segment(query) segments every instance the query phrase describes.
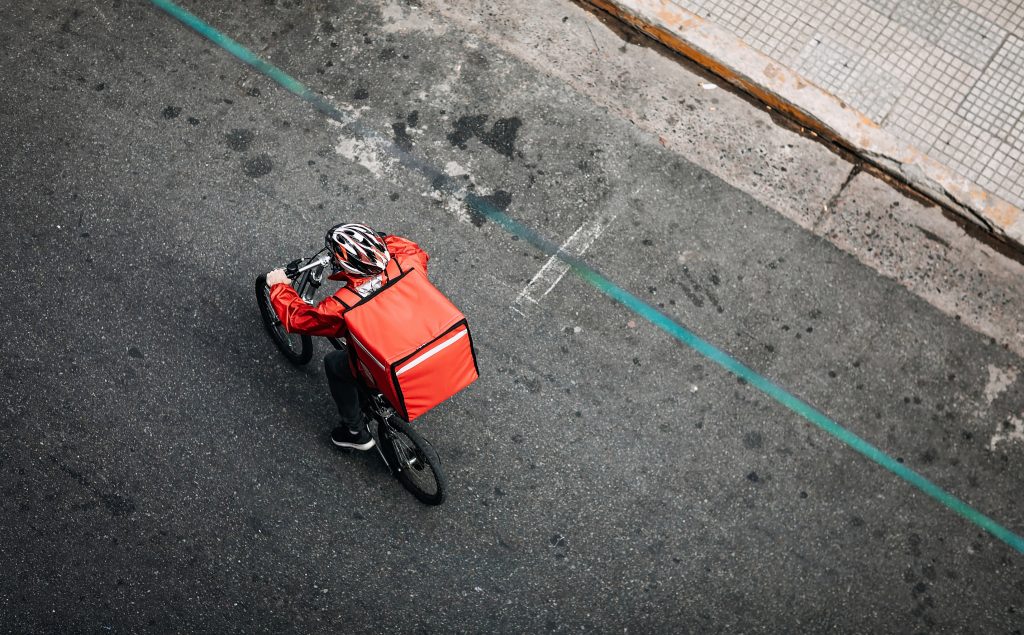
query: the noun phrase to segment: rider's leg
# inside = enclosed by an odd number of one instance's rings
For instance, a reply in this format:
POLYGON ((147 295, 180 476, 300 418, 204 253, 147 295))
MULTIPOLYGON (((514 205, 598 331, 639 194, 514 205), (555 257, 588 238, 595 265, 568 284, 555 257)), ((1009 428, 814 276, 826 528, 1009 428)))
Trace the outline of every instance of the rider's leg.
POLYGON ((334 444, 340 447, 362 450, 366 450, 374 446, 374 440, 368 430, 364 416, 360 408, 358 388, 349 364, 347 351, 334 351, 325 356, 324 363, 330 391, 338 409, 341 425, 333 431, 331 437, 334 444))
POLYGON ((348 353, 342 349, 327 354, 324 359, 325 370, 331 394, 336 404, 340 418, 344 424, 350 424, 354 427, 361 422, 361 415, 358 391, 355 378, 352 374, 348 358, 348 353))

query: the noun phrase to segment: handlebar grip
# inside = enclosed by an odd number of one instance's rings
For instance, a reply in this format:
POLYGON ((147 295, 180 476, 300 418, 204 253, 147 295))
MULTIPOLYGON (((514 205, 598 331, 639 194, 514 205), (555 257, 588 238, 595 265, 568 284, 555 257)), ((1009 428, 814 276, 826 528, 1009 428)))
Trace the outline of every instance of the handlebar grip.
POLYGON ((298 274, 298 269, 301 264, 302 260, 300 259, 295 259, 286 265, 285 269, 285 273, 289 279, 294 279, 298 274))

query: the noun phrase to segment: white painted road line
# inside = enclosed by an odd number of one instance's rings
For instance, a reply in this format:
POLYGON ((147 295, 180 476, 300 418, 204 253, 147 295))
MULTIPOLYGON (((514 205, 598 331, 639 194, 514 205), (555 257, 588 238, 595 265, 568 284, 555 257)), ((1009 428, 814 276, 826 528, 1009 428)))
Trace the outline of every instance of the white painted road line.
MULTIPOLYGON (((555 255, 550 257, 544 265, 522 290, 513 302, 512 309, 524 316, 523 305, 528 302, 536 304, 553 289, 569 270, 569 265, 555 255)), ((591 221, 580 226, 560 247, 561 251, 576 257, 582 256, 602 233, 607 226, 614 220, 614 216, 608 218, 591 221)))

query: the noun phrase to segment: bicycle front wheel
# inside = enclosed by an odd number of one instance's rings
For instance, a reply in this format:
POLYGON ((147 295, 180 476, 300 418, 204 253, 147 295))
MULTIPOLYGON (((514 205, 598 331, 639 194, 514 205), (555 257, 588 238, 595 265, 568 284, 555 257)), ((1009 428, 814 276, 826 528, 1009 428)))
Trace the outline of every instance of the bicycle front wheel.
POLYGON ((259 308, 264 325, 271 338, 285 357, 295 365, 304 365, 311 360, 313 352, 312 336, 288 333, 279 319, 273 307, 270 297, 270 290, 266 282, 266 275, 261 275, 256 279, 255 290, 259 308))
POLYGON ((378 437, 382 451, 400 483, 421 502, 428 505, 440 505, 446 497, 447 479, 435 450, 409 423, 396 416, 392 416, 385 420, 380 420, 378 424, 378 437))

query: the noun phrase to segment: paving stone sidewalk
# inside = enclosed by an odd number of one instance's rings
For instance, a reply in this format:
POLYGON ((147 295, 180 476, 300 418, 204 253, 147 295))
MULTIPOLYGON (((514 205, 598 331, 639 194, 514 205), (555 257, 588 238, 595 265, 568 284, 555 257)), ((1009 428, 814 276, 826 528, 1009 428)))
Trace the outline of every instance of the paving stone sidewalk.
POLYGON ((1019 207, 1024 207, 1024 2, 1013 0, 856 0, 841 3, 812 0, 670 0, 673 4, 709 20, 857 108, 898 138, 917 147, 965 177, 1019 207))

